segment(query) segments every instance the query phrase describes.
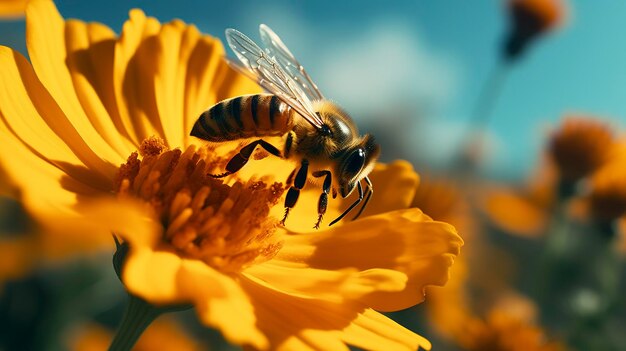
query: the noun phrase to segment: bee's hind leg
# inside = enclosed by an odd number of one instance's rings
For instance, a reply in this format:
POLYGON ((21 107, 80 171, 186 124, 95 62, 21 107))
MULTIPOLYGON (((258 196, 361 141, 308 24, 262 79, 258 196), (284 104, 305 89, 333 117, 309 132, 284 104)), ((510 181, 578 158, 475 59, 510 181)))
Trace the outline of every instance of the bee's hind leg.
POLYGON ((210 174, 208 175, 214 178, 221 178, 229 175, 234 173, 238 171, 248 162, 250 157, 255 149, 259 145, 268 152, 278 157, 282 157, 280 151, 275 147, 269 143, 261 139, 259 139, 245 146, 234 156, 231 159, 226 166, 226 172, 219 174, 214 175, 210 174))
POLYGON ((303 159, 300 167, 295 177, 293 184, 289 189, 285 199, 285 213, 283 218, 280 224, 284 225, 289 213, 290 209, 294 207, 296 203, 299 196, 300 191, 304 186, 306 182, 307 175, 309 162, 307 159, 303 159))
POLYGON ((328 201, 328 194, 330 193, 331 189, 332 180, 332 176, 331 172, 327 170, 313 172, 313 176, 318 178, 324 176, 325 178, 323 184, 322 193, 320 196, 318 203, 318 218, 316 223, 314 226, 315 229, 319 229, 323 216, 326 213, 328 201))

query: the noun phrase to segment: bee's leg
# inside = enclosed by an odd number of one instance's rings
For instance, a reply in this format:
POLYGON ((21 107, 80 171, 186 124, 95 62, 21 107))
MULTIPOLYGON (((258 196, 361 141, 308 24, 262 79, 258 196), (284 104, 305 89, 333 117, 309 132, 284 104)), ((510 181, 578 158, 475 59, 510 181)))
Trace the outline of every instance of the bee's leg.
POLYGON ((255 148, 260 145, 264 149, 275 156, 282 157, 280 151, 275 147, 269 143, 261 139, 259 139, 249 144, 244 147, 230 160, 226 166, 226 172, 219 174, 209 176, 216 178, 221 178, 229 175, 238 171, 247 163, 255 148))
POLYGON ((368 177, 364 177, 364 179, 368 187, 366 193, 365 200, 362 206, 356 215, 352 220, 354 220, 358 218, 362 213, 368 204, 368 203, 370 199, 373 194, 373 185, 371 181, 368 177))
POLYGON ((323 171, 318 171, 313 173, 313 176, 318 178, 319 177, 325 176, 323 187, 323 191, 319 198, 318 207, 318 218, 316 223, 314 227, 315 229, 319 229, 320 224, 325 213, 327 209, 328 198, 328 194, 330 193, 332 181, 332 176, 330 171, 325 170, 323 171))
POLYGON ((344 217, 355 207, 363 200, 364 196, 362 186, 360 182, 357 182, 357 188, 359 195, 358 199, 353 203, 337 218, 330 223, 329 226, 331 226, 339 221, 344 217))
POLYGON ((289 213, 290 209, 294 207, 296 203, 299 196, 300 191, 304 186, 306 182, 307 175, 309 162, 307 159, 302 159, 301 166, 296 175, 293 185, 289 189, 285 199, 285 213, 283 218, 280 224, 284 225, 289 213))
POLYGON ((298 169, 297 166, 290 174, 287 179, 286 183, 286 187, 287 186, 291 187, 293 184, 294 178, 298 169))

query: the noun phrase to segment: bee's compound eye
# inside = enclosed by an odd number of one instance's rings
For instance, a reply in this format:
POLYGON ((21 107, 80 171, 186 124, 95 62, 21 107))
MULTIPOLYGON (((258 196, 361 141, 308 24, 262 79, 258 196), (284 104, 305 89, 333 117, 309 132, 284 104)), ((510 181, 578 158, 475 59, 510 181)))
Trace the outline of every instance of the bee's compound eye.
POLYGON ((345 168, 345 173, 351 177, 356 176, 360 172, 364 165, 365 159, 365 152, 362 148, 358 148, 352 152, 347 161, 345 168))

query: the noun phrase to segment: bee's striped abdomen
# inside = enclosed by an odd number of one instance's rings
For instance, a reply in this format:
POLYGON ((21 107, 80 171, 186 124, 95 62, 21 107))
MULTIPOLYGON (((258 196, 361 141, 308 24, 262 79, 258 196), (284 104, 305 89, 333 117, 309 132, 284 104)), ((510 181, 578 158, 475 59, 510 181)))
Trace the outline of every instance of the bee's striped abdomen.
POLYGON ((229 99, 220 102, 201 114, 192 128, 191 135, 212 142, 231 140, 259 136, 275 136, 285 134, 293 128, 293 110, 275 95, 265 94, 247 95, 229 99))

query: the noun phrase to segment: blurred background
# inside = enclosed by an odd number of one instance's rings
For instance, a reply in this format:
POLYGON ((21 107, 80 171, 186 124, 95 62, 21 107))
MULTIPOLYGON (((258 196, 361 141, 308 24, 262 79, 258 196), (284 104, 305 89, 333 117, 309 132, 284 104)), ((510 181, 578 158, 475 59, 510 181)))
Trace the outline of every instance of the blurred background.
MULTIPOLYGON (((598 143, 617 143, 626 117, 626 42, 618 38, 625 29, 626 1, 527 1, 529 8, 559 3, 556 18, 545 19, 520 53, 506 54, 505 44, 517 27, 529 26, 509 1, 483 0, 395 1, 391 4, 378 1, 343 2, 322 0, 314 1, 86 1, 71 0, 55 2, 63 17, 105 23, 119 33, 130 9, 136 7, 164 22, 177 18, 196 25, 201 31, 224 39, 224 28, 233 27, 258 40, 258 24, 267 23, 283 40, 315 80, 323 93, 349 111, 362 131, 374 133, 382 148, 382 160, 409 159, 424 177, 414 204, 436 219, 447 220, 458 227, 467 244, 447 290, 434 290, 432 299, 416 308, 391 315, 402 323, 433 341, 435 350, 530 350, 535 349, 626 350, 626 343, 619 331, 626 326, 623 303, 619 297, 624 285, 620 236, 621 198, 610 206, 618 213, 607 219, 594 210, 586 178, 593 170, 573 179, 566 177, 561 163, 552 155, 559 131, 567 137, 563 116, 591 116, 573 128, 610 130, 612 135, 598 143)), ((116 295, 119 303, 82 314, 84 319, 94 315, 95 324, 113 329, 122 310, 123 291, 100 291, 97 287, 115 285, 113 272, 98 261, 69 269, 62 265, 45 268, 67 278, 65 286, 55 286, 39 271, 5 283, 0 311, 0 349, 13 350, 12 339, 45 328, 47 335, 59 331, 49 326, 64 317, 47 310, 74 302, 76 290, 102 300, 100 294, 116 295), (23 327, 11 319, 11 305, 26 290, 38 303, 23 327), (93 281, 80 279, 87 269, 93 281), (19 330, 18 334, 1 330, 19 330)), ((0 43, 25 53, 24 21, 18 17, 0 20, 0 43)), ((182 318, 200 343, 217 349, 229 347, 215 340, 218 335, 193 325, 193 314, 182 318)), ((19 206, 8 201, 3 212, 3 232, 22 232, 27 221, 15 222, 19 206)), ((580 155, 565 146, 576 164, 580 155)), ((62 339, 50 350, 68 347, 62 339)), ((43 346, 33 341, 32 348, 39 349, 43 346)), ((617 174, 626 176, 618 166, 617 174)))

